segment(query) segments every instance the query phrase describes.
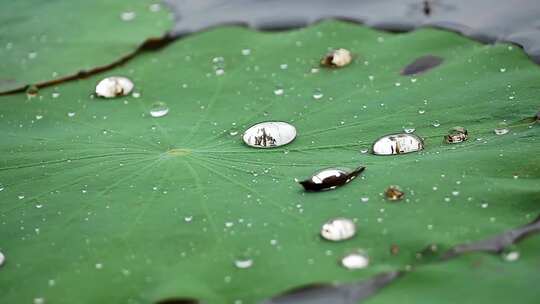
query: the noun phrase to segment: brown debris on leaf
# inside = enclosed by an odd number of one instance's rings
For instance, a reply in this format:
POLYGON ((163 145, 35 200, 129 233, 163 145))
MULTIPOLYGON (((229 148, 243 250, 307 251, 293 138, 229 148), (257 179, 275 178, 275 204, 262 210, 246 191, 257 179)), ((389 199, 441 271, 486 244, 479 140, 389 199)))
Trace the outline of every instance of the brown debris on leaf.
POLYGON ((405 193, 398 188, 400 187, 394 186, 390 186, 385 192, 385 196, 388 200, 393 201, 397 201, 402 199, 405 195, 405 193))
POLYGON ((320 64, 325 67, 336 68, 340 68, 345 66, 349 64, 352 60, 352 55, 350 51, 346 49, 341 48, 330 51, 329 53, 328 53, 321 59, 320 64))

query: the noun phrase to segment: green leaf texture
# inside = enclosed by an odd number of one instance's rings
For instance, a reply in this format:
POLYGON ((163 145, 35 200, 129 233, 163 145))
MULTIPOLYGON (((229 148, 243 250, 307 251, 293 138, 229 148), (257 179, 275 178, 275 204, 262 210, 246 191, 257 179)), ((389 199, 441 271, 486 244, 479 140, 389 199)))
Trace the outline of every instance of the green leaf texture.
MULTIPOLYGON (((343 22, 327 21, 305 29, 275 33, 260 33, 238 27, 222 27, 181 39, 158 52, 143 53, 130 63, 106 74, 40 91, 36 98, 18 95, 0 97, 0 185, 0 250, 7 258, 0 270, 0 303, 31 303, 34 298, 43 298, 48 303, 152 303, 169 298, 195 298, 210 303, 255 303, 285 290, 314 282, 347 282, 365 279, 381 272, 403 269, 416 261, 415 253, 433 242, 443 247, 484 238, 530 221, 539 213, 540 161, 538 150, 539 125, 526 120, 537 112, 540 71, 519 48, 507 44, 483 45, 447 31, 426 28, 405 34, 390 34, 343 22), (274 149, 256 149, 245 146, 239 135, 252 124, 270 120, 288 121, 298 129, 298 137, 290 145, 274 149), (306 194, 296 182, 324 167, 367 166, 361 177, 334 191, 306 194), (361 152, 379 137, 405 128, 416 128, 415 133, 425 139, 425 151, 405 155, 379 156, 361 152), (122 75, 133 79, 139 97, 128 96, 110 100, 91 98, 95 85, 103 76, 122 75), (322 224, 329 219, 342 216, 355 219, 359 231, 354 239, 337 243, 326 242, 318 236, 322 224), (355 61, 345 68, 312 70, 329 48, 349 48, 355 55, 355 61), (400 76, 401 69, 418 57, 430 54, 444 58, 442 65, 417 76, 400 76), (338 264, 343 255, 359 248, 370 254, 370 267, 349 272, 338 264), (455 146, 443 143, 443 137, 454 125, 468 128, 471 139, 455 146), (407 198, 397 203, 387 202, 382 194, 389 185, 399 185, 407 198), (170 111, 165 117, 153 118, 148 112, 156 101, 166 102, 170 111), (234 260, 247 256, 253 259, 252 268, 236 269, 234 260), (214 57, 224 57, 224 75, 215 75, 214 57), (497 136, 492 130, 505 121, 511 132, 497 136), (311 95, 319 88, 325 96, 317 101, 311 95), (392 244, 401 248, 396 256, 390 252, 392 244), (284 95, 273 94, 277 86, 284 88, 284 95), (250 55, 242 55, 242 49, 251 49, 250 55)), ((439 265, 432 271, 457 271, 462 261, 439 265)), ((495 270, 504 261, 490 260, 495 270)), ((468 282, 453 281, 456 290, 468 282)), ((410 284, 421 284, 414 276, 410 284)))

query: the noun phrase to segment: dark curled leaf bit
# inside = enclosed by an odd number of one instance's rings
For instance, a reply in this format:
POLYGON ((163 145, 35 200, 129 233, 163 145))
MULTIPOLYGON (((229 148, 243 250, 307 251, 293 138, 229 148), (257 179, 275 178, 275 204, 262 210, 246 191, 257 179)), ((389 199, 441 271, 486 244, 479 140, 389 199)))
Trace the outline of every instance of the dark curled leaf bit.
POLYGON ((427 55, 418 58, 408 65, 401 71, 401 75, 414 75, 418 74, 423 73, 438 66, 442 63, 444 59, 440 57, 432 55, 427 55))
POLYGON ((304 188, 307 191, 320 191, 331 190, 344 185, 348 183, 359 175, 363 171, 365 170, 365 167, 359 167, 353 170, 338 168, 329 168, 321 170, 316 173, 310 178, 303 181, 299 182, 304 188))

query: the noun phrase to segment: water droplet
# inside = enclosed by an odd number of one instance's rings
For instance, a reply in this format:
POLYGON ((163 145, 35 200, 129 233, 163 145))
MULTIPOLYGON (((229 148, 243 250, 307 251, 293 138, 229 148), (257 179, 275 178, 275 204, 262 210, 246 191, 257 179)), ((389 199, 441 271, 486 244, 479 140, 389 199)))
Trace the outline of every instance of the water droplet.
POLYGON ((253 260, 248 258, 241 258, 243 259, 238 259, 234 261, 234 264, 237 268, 244 269, 252 267, 253 263, 253 260))
POLYGON ((74 112, 68 112, 67 115, 69 117, 73 117, 77 114, 74 112))
POLYGON ((361 202, 366 203, 369 201, 369 197, 361 197, 361 202))
POLYGON ((247 56, 251 54, 251 50, 248 48, 244 49, 242 49, 241 52, 242 55, 247 56))
POLYGON ((500 68, 500 72, 502 72, 502 73, 506 71, 506 68, 500 68))
POLYGON ((482 208, 487 208, 488 207, 488 203, 484 203, 482 204, 481 205, 482 208))
POLYGON ((445 135, 444 139, 446 143, 452 144, 459 143, 466 141, 468 138, 468 130, 462 127, 455 127, 450 130, 448 135, 445 135))
POLYGON ((349 64, 352 60, 352 55, 350 51, 346 49, 340 48, 332 51, 326 54, 321 60, 321 65, 328 67, 343 67, 349 64))
POLYGON ((184 216, 184 221, 187 223, 191 222, 193 220, 193 216, 186 216, 185 218, 184 216))
POLYGON ((142 95, 138 92, 133 92, 132 95, 133 98, 138 98, 142 95))
POLYGON ((39 203, 34 206, 38 209, 40 209, 44 206, 43 205, 39 203))
POLYGON ((36 115, 35 118, 37 120, 41 120, 43 117, 43 115, 36 115))
POLYGON ((413 75, 422 73, 427 71, 438 66, 443 62, 443 58, 436 56, 431 55, 427 55, 418 58, 408 65, 401 71, 401 75, 413 75))
POLYGON ((23 195, 19 195, 17 196, 19 200, 21 200, 25 198, 25 196, 23 195))
POLYGON ((226 71, 222 68, 217 68, 215 71, 215 75, 218 76, 220 76, 224 74, 225 72, 226 71))
POLYGON ((95 89, 95 92, 97 96, 105 98, 112 98, 120 96, 125 96, 131 93, 134 87, 133 82, 129 79, 125 77, 115 76, 105 78, 98 83, 95 89))
POLYGON ((395 85, 397 87, 401 86, 401 83, 400 82, 396 82, 395 85))
POLYGON ((28 58, 32 60, 33 58, 34 60, 37 56, 37 52, 32 52, 28 53, 28 58))
POLYGON ((152 12, 159 12, 161 9, 161 5, 158 3, 154 3, 149 6, 149 10, 152 12))
POLYGON ((274 89, 274 93, 276 96, 280 96, 284 94, 284 89, 282 88, 284 87, 278 86, 274 89))
POLYGON ((52 98, 56 98, 55 99, 59 97, 60 95, 60 93, 56 92, 54 92, 51 94, 52 98))
POLYGON ((417 136, 413 134, 390 134, 382 137, 375 141, 372 148, 373 154, 378 155, 390 155, 403 154, 420 151, 424 148, 422 140, 417 136))
POLYGON ((162 117, 168 114, 169 110, 169 109, 166 103, 159 101, 160 102, 155 102, 151 107, 150 112, 149 112, 152 117, 157 118, 162 117))
POLYGON ((319 72, 319 68, 311 68, 310 72, 313 74, 314 74, 319 72))
POLYGON ((96 263, 95 266, 96 269, 102 269, 103 268, 103 264, 101 263, 96 263))
POLYGON ((349 239, 353 237, 356 233, 356 226, 352 220, 345 218, 336 218, 330 220, 323 225, 320 232, 322 237, 327 240, 334 241, 339 241, 349 239))
POLYGON ((244 142, 251 147, 264 148, 273 148, 285 145, 291 142, 296 138, 297 132, 294 126, 285 122, 273 121, 266 122, 261 122, 250 127, 244 132, 243 137, 244 142))
POLYGON ((315 89, 312 96, 315 100, 317 100, 321 99, 324 95, 321 90, 322 89, 315 89))
POLYGON ((288 64, 280 64, 280 69, 284 70, 288 68, 288 64))
POLYGON ((405 133, 410 134, 414 132, 415 132, 415 128, 403 128, 403 130, 405 133))
POLYGON ((214 57, 212 60, 212 62, 216 64, 216 63, 220 63, 224 62, 224 57, 218 56, 219 57, 214 57))
POLYGON ((493 130, 496 135, 504 135, 508 133, 509 133, 509 129, 507 128, 497 128, 493 130))
POLYGON ((360 148, 360 153, 365 154, 370 151, 369 150, 368 148, 362 148, 361 150, 360 148))
POLYGON ((0 267, 3 265, 6 259, 4 254, 1 252, 0 253, 0 267))
POLYGON ((441 125, 439 121, 437 120, 435 120, 432 124, 432 126, 437 128, 438 127, 441 125))
POLYGON ((26 93, 28 98, 32 98, 37 96, 39 92, 39 90, 37 86, 32 85, 27 88, 26 93))
POLYGON ((317 172, 308 179, 298 182, 303 186, 306 191, 320 191, 331 190, 344 185, 348 183, 358 176, 361 172, 365 170, 365 167, 359 167, 353 170, 345 168, 328 168, 317 172))
POLYGON ((238 131, 232 131, 228 133, 232 136, 234 136, 238 135, 238 131))
POLYGON ((126 12, 122 12, 120 18, 121 16, 121 20, 126 21, 130 21, 136 18, 136 13, 132 11, 128 11, 126 12))
POLYGON ((388 200, 392 201, 396 201, 400 200, 404 197, 405 193, 403 191, 402 192, 398 186, 389 186, 385 192, 385 196, 388 200))
POLYGON ((520 256, 520 253, 517 251, 505 251, 507 252, 503 252, 502 256, 504 260, 509 262, 513 262, 518 260, 520 256))
POLYGON ((351 270, 356 269, 361 269, 366 268, 369 264, 369 258, 366 253, 362 251, 357 251, 359 252, 354 252, 349 254, 342 258, 341 262, 342 266, 346 268, 351 270))
POLYGON ((33 304, 45 304, 45 299, 40 297, 38 298, 34 298, 33 300, 33 304))
POLYGON ((417 111, 419 112, 417 113, 421 114, 425 114, 426 111, 423 109, 421 109, 417 111))

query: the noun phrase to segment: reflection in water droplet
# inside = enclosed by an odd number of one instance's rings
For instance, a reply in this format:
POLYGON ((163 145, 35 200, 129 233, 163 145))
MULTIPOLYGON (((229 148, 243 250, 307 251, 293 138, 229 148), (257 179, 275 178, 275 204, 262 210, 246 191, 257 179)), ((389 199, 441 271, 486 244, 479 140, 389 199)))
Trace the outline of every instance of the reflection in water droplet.
POLYGON ((343 67, 349 64, 352 60, 352 55, 349 50, 341 48, 332 51, 328 53, 322 58, 320 62, 322 66, 331 67, 343 67))
POLYGON ((365 167, 359 167, 354 170, 352 170, 345 168, 328 168, 317 172, 312 176, 308 179, 298 182, 303 186, 306 191, 320 191, 331 190, 344 185, 348 183, 358 176, 361 172, 365 170, 365 167))
POLYGON ((373 154, 378 155, 389 155, 404 154, 418 151, 423 150, 424 146, 422 140, 417 136, 413 134, 393 134, 384 136, 375 141, 372 148, 373 154))
POLYGON ((248 258, 244 259, 239 259, 234 261, 234 265, 238 268, 243 269, 250 268, 253 264, 253 260, 251 259, 248 258))
POLYGON ((130 94, 134 87, 133 82, 129 79, 125 77, 120 77, 114 76, 112 77, 108 77, 101 80, 97 85, 95 89, 95 92, 97 96, 105 98, 111 98, 119 96, 124 96, 130 94))
POLYGON ((352 220, 345 218, 337 218, 330 220, 323 225, 320 233, 323 238, 327 240, 334 241, 339 241, 349 239, 353 237, 356 233, 356 226, 352 220))
POLYGON ((388 200, 393 201, 401 200, 404 197, 405 193, 400 190, 398 186, 390 186, 385 192, 385 196, 388 200))
POLYGON ((321 89, 316 88, 318 89, 315 89, 313 95, 312 95, 315 100, 319 100, 320 99, 324 96, 321 90, 321 89))
POLYGON ((459 143, 466 141, 468 138, 468 130, 462 127, 455 127, 450 130, 448 135, 445 135, 444 139, 446 143, 452 144, 459 143))
POLYGON ((346 268, 351 270, 356 269, 361 269, 366 268, 369 264, 369 258, 366 253, 362 251, 358 251, 358 252, 351 253, 342 258, 341 262, 342 266, 346 268))
POLYGON ((162 102, 155 102, 152 106, 150 110, 150 115, 153 117, 157 118, 162 117, 168 114, 169 110, 169 109, 166 103, 162 102))
POLYGON ((295 127, 285 122, 272 121, 255 124, 246 130, 243 135, 243 139, 246 144, 252 147, 263 148, 273 148, 285 145, 293 141, 296 137, 297 133, 295 127))

